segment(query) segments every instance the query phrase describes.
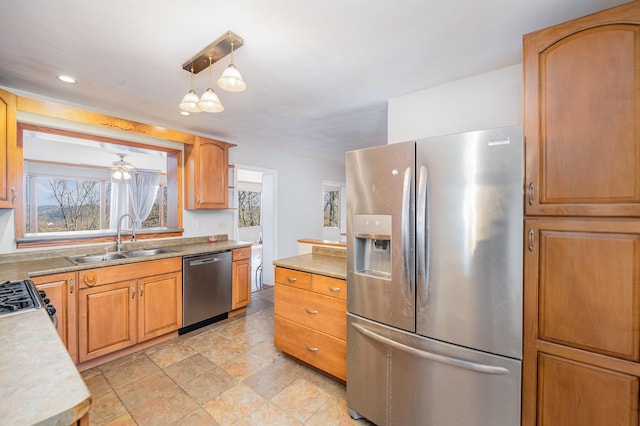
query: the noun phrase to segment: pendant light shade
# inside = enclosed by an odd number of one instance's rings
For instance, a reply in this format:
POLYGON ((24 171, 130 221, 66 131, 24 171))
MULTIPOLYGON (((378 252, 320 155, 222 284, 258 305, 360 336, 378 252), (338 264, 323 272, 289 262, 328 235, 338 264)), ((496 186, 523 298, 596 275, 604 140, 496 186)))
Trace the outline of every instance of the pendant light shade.
POLYGON ((201 111, 213 113, 222 112, 224 108, 219 99, 219 98, 212 88, 208 88, 202 95, 199 102, 198 101, 197 106, 201 111))
POLYGON ((206 112, 215 113, 221 112, 225 109, 221 103, 219 98, 211 86, 212 86, 212 59, 213 58, 209 57, 209 86, 200 98, 199 102, 197 103, 197 107, 202 111, 206 112))
POLYGON ((231 42, 231 61, 229 65, 223 72, 221 76, 217 81, 218 86, 223 89, 229 91, 234 92, 238 92, 246 90, 247 86, 242 77, 240 73, 234 64, 234 44, 235 43, 231 42))
POLYGON ((198 106, 199 99, 193 88, 193 77, 194 79, 193 67, 191 70, 191 88, 187 94, 183 98, 179 105, 179 108, 187 112, 196 113, 201 111, 198 106))
POLYGON ((198 106, 199 99, 197 95, 192 88, 184 97, 179 105, 180 109, 193 113, 201 111, 198 106))

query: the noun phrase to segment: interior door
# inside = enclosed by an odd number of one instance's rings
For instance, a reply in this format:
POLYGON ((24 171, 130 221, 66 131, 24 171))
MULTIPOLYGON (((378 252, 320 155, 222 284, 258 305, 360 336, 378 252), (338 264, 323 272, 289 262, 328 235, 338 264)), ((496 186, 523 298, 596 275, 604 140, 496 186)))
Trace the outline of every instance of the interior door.
POLYGON ((413 254, 414 240, 414 217, 413 213, 415 142, 409 142, 349 152, 346 158, 347 198, 347 232, 348 250, 347 254, 348 310, 356 314, 409 331, 415 331, 415 299, 413 254))

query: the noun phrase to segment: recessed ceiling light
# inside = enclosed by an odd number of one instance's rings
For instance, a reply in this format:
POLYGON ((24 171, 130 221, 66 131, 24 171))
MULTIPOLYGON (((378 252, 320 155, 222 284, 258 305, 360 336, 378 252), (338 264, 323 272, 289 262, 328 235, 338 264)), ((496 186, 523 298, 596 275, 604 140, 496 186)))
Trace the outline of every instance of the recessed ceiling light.
POLYGON ((187 111, 180 111, 180 114, 184 116, 190 116, 191 114, 187 111))
POLYGON ((62 81, 67 83, 71 83, 73 84, 77 82, 76 79, 70 76, 64 75, 58 75, 57 78, 62 81))

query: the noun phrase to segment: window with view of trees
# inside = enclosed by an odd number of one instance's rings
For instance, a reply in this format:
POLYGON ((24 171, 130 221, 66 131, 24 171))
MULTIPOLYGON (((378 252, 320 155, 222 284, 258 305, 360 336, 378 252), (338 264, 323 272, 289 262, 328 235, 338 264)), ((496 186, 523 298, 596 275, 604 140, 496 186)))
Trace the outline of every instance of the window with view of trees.
POLYGON ((252 227, 261 225, 261 192, 239 190, 238 193, 238 227, 252 227))
POLYGON ((323 195, 324 205, 324 227, 330 227, 334 228, 339 227, 339 220, 340 214, 339 210, 340 200, 340 190, 332 190, 330 191, 324 191, 323 195))
MULTIPOLYGON (((153 229, 153 233, 173 232, 179 225, 179 194, 177 186, 177 164, 180 158, 180 151, 167 148, 148 146, 75 133, 19 124, 19 140, 24 149, 24 195, 20 213, 22 226, 17 236, 31 237, 40 234, 64 233, 63 239, 74 233, 82 234, 84 238, 100 237, 106 231, 115 229, 116 218, 128 213, 136 218, 138 229, 153 229), (119 152, 127 159, 133 158, 132 167, 126 177, 117 177, 114 161, 121 159, 119 152), (119 190, 122 197, 118 198, 119 190)), ((122 227, 130 229, 132 224, 126 220, 122 227)))

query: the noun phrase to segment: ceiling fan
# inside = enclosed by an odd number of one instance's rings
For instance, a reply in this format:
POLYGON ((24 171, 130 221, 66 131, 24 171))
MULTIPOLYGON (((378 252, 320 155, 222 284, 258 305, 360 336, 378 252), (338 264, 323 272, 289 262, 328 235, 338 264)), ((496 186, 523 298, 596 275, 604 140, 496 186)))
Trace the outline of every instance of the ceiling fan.
POLYGON ((131 177, 130 171, 135 170, 135 167, 128 162, 124 160, 127 154, 123 153, 117 153, 116 155, 121 158, 118 160, 113 162, 113 171, 112 176, 116 179, 130 179, 131 177))

